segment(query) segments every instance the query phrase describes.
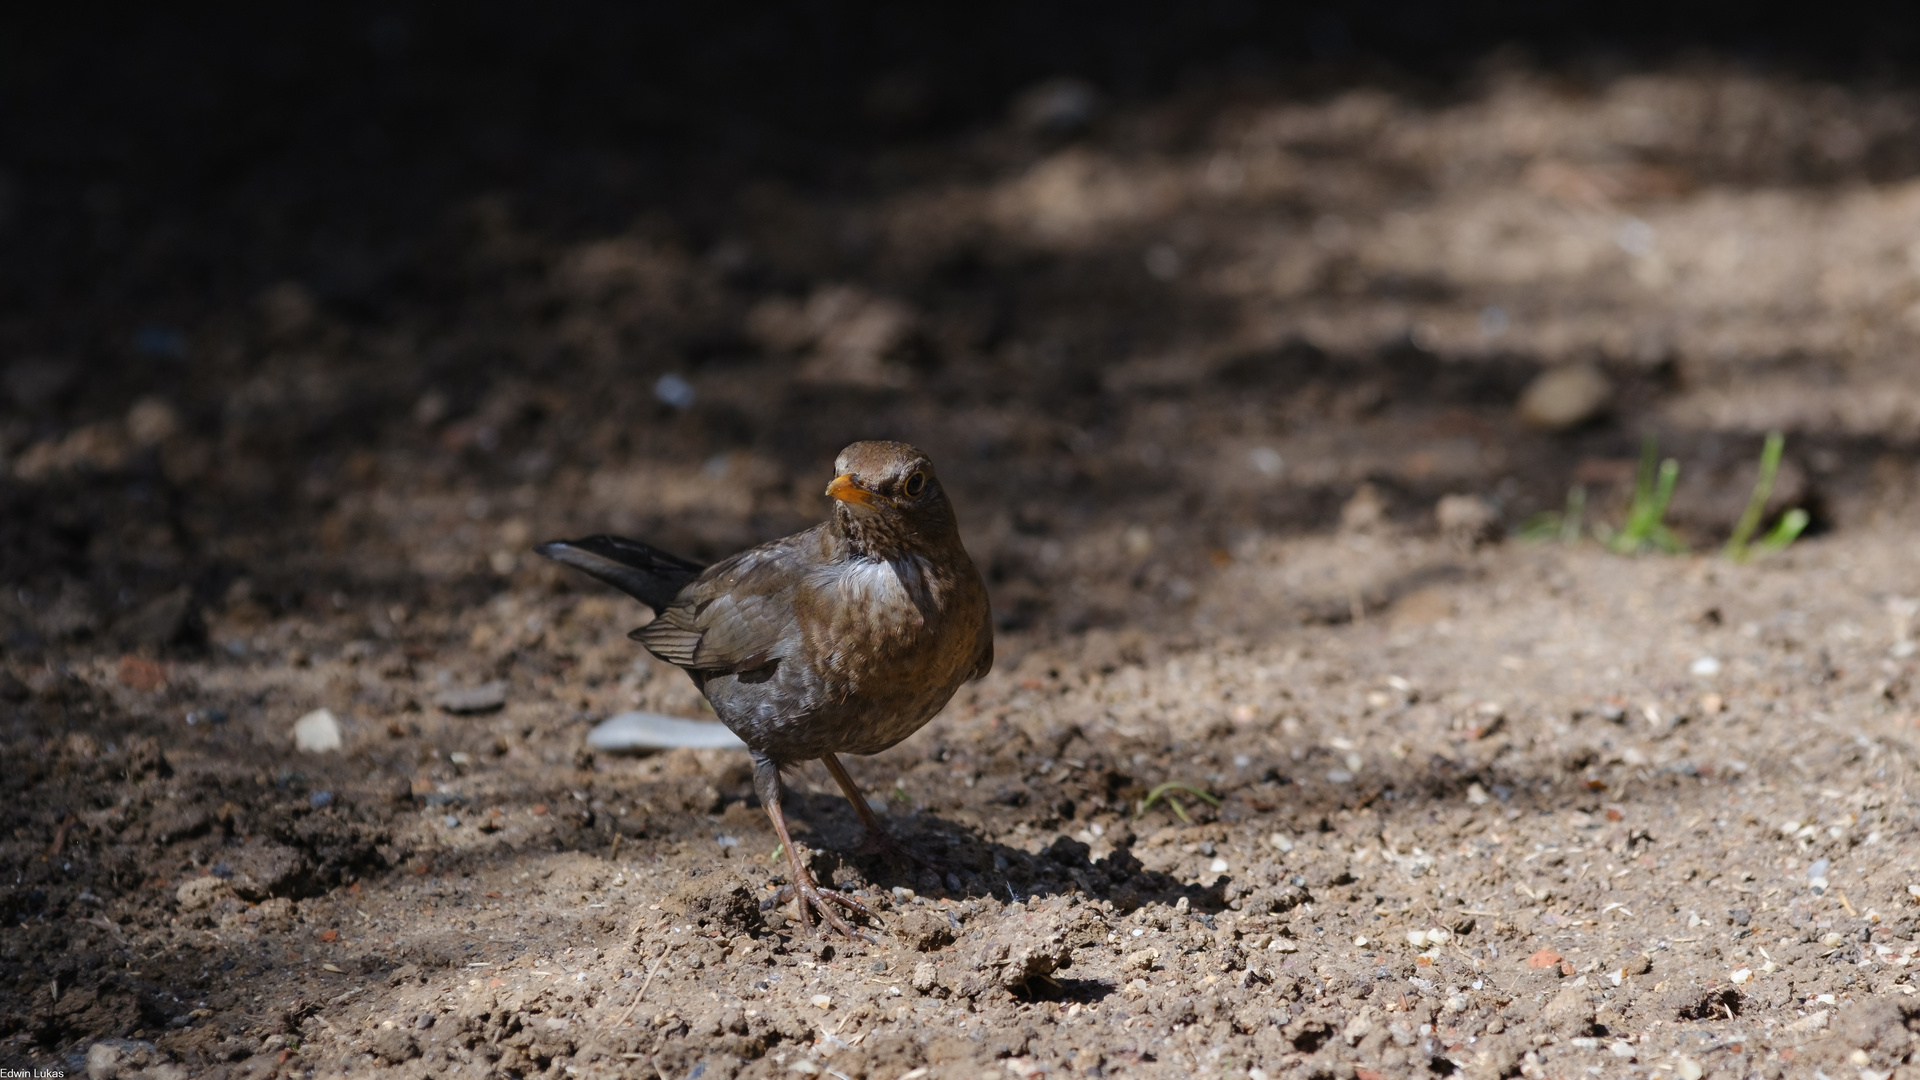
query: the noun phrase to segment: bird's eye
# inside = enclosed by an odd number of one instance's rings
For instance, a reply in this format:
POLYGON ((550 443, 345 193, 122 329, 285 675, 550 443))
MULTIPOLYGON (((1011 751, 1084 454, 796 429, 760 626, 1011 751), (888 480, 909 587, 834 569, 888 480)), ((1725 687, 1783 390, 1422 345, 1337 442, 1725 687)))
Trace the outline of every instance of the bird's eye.
POLYGON ((920 496, 926 487, 926 479, 923 473, 916 471, 907 478, 903 486, 903 493, 910 498, 916 498, 920 496))

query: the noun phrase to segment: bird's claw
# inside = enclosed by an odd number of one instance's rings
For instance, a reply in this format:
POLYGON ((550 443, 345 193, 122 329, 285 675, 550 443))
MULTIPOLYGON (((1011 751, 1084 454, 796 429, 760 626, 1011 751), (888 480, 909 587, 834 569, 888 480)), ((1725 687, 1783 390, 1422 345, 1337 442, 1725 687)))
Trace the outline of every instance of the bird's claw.
POLYGON ((774 898, 776 905, 798 898, 797 909, 800 921, 810 934, 814 930, 808 909, 817 910, 822 921, 847 937, 877 944, 874 938, 851 925, 829 905, 838 904, 867 919, 877 921, 875 914, 857 899, 840 891, 821 887, 811 880, 802 879, 779 889, 774 898))

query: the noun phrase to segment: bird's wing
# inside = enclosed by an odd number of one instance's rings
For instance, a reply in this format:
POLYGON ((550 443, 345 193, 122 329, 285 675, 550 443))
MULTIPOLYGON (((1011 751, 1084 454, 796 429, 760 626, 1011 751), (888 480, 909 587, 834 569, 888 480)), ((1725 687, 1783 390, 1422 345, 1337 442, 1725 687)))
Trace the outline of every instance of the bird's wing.
POLYGON ((807 570, 803 543, 811 537, 805 533, 746 551, 716 564, 681 591, 653 622, 630 635, 660 659, 689 670, 722 673, 751 671, 779 659, 782 643, 797 640, 796 594, 807 570))

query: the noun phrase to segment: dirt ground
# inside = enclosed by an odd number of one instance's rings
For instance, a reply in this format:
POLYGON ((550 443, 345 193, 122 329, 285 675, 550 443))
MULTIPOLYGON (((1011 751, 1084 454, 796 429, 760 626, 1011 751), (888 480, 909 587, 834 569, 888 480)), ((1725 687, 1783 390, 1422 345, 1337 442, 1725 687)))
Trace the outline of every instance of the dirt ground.
POLYGON ((1072 87, 1041 88, 1001 122, 852 155, 832 188, 758 179, 603 230, 544 223, 504 191, 436 210, 390 249, 314 226, 293 189, 263 183, 231 212, 262 229, 316 229, 304 276, 229 278, 191 319, 115 290, 181 256, 179 224, 142 215, 138 191, 100 190, 61 319, 114 312, 113 345, 80 346, 12 320, 0 432, 0 716, 15 780, 0 834, 0 1061, 98 1078, 391 1076, 942 1077, 1911 1076, 1920 1010, 1909 975, 1920 880, 1914 689, 1920 414, 1920 97, 1705 63, 1551 72, 1498 56, 1446 93, 1377 79, 1312 91, 1234 82, 1081 114, 1072 87), (702 716, 692 685, 625 639, 641 609, 528 554, 539 539, 614 530, 707 558, 817 521, 833 452, 870 435, 911 439, 934 454, 995 600, 998 664, 915 738, 851 767, 897 832, 946 871, 845 856, 860 826, 818 767, 799 774, 790 813, 818 868, 881 912, 871 943, 808 937, 767 902, 783 871, 741 753, 592 754, 585 732, 625 707, 702 716), (1596 542, 1523 542, 1522 525, 1583 487, 1589 523, 1619 524, 1644 435, 1682 468, 1669 519, 1695 554, 1616 556, 1596 542), (1719 557, 1772 429, 1789 437, 1770 517, 1797 504, 1814 525, 1792 548, 1738 564, 1719 557), (1515 403, 1543 371, 1597 371, 1607 399, 1559 431, 1524 423, 1515 403), (294 724, 325 708, 343 736, 335 750, 296 750, 294 724))

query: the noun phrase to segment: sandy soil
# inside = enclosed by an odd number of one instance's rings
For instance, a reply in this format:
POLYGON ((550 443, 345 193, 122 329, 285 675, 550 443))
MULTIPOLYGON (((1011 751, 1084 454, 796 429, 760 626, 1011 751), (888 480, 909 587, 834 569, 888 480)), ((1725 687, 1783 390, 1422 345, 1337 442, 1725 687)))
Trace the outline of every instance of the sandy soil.
POLYGON ((1910 176, 1920 99, 1705 66, 1550 78, 1508 63, 1444 97, 1362 86, 1306 97, 1243 86, 1112 111, 1072 138, 1007 123, 863 156, 837 192, 748 183, 700 230, 661 210, 620 231, 578 235, 532 223, 503 195, 423 223, 405 251, 355 254, 399 300, 368 305, 344 270, 270 284, 192 322, 137 331, 149 373, 87 381, 77 357, 21 353, 6 369, 0 703, 15 781, 0 836, 0 1059, 106 1076, 1238 1076, 1860 1076, 1912 1073, 1916 896, 1914 555, 1920 194, 1910 176), (809 938, 766 902, 782 872, 742 754, 593 755, 583 740, 593 721, 630 706, 700 716, 692 686, 627 642, 637 606, 531 558, 532 541, 605 529, 709 558, 816 520, 833 451, 874 434, 915 440, 939 461, 995 600, 1000 661, 916 738, 851 767, 899 832, 945 872, 842 856, 859 826, 822 772, 802 774, 790 812, 819 869, 882 911, 872 943, 809 938), (1682 465, 1671 521, 1699 554, 1615 556, 1594 543, 1521 543, 1520 524, 1585 485, 1591 522, 1618 524, 1644 434, 1682 465), (1750 488, 1763 433, 1789 434, 1779 498, 1814 514, 1808 539, 1743 565, 1716 554, 1750 488), (1609 404, 1569 431, 1525 426, 1514 404, 1540 372, 1584 364, 1605 376, 1609 404), (317 708, 338 719, 339 750, 298 753, 291 729, 317 708))

